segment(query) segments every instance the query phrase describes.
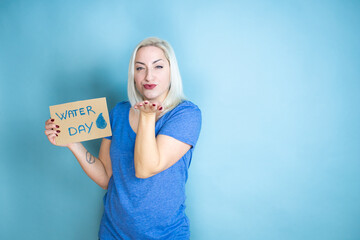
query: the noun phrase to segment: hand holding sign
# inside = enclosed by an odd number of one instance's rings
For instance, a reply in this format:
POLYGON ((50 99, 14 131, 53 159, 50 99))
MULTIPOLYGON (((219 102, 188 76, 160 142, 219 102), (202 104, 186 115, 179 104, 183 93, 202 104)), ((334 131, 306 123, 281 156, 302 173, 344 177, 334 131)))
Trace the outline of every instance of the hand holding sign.
POLYGON ((112 135, 109 120, 108 112, 105 98, 98 98, 89 100, 73 102, 69 103, 52 106, 50 106, 50 112, 51 118, 55 121, 48 120, 46 123, 46 133, 50 142, 57 145, 64 146, 69 143, 78 142, 104 137, 112 135))
MULTIPOLYGON (((45 123, 45 134, 48 138, 48 139, 53 145, 57 145, 56 142, 55 140, 58 135, 61 131, 57 129, 60 127, 54 122, 56 120, 54 119, 48 119, 45 123)), ((67 146, 67 144, 65 145, 58 145, 59 146, 67 146)))

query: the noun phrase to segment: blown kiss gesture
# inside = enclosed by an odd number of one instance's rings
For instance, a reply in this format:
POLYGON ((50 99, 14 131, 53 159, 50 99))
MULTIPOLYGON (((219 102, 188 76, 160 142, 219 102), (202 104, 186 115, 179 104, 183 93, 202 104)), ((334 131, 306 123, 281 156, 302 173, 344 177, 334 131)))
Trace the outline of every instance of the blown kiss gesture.
POLYGON ((160 114, 164 109, 161 104, 162 103, 152 102, 145 100, 145 101, 137 103, 134 105, 134 109, 136 109, 140 110, 140 113, 143 114, 150 116, 159 116, 160 114))

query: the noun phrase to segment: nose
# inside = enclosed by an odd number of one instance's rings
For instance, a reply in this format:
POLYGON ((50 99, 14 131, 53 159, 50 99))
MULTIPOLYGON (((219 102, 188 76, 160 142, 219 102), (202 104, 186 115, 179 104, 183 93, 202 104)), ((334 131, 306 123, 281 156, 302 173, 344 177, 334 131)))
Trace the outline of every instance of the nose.
POLYGON ((154 78, 153 74, 151 69, 149 69, 147 70, 146 79, 148 81, 152 81, 154 78))

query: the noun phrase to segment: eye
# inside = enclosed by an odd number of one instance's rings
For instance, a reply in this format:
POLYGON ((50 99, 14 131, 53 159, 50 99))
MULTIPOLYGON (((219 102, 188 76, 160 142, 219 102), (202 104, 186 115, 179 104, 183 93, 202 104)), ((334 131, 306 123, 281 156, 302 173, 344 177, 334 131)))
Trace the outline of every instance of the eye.
POLYGON ((164 67, 160 65, 159 65, 154 68, 161 69, 164 67))
POLYGON ((142 67, 137 67, 136 70, 139 71, 145 69, 142 67))

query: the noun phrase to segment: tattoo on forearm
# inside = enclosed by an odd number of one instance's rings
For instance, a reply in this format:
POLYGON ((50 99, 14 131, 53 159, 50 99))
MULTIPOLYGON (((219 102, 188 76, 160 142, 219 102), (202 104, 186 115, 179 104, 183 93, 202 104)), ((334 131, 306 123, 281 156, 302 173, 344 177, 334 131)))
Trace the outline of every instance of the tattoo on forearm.
POLYGON ((87 151, 86 154, 86 161, 90 164, 96 163, 95 162, 95 157, 93 156, 87 151))

